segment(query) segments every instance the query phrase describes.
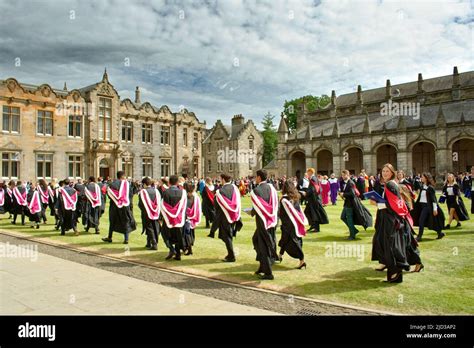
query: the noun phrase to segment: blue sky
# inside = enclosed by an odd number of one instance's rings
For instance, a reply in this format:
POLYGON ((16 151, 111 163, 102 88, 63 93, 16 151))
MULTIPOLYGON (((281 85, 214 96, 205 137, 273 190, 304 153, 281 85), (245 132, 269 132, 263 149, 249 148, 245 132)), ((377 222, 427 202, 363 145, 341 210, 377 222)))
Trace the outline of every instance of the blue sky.
POLYGON ((174 112, 183 106, 211 125, 219 118, 228 124, 232 115, 241 114, 259 123, 267 111, 279 117, 284 100, 310 94, 329 94, 333 88, 338 95, 355 91, 358 84, 367 89, 383 86, 389 77, 392 84, 415 80, 419 71, 426 78, 450 74, 456 64, 460 72, 473 70, 474 52, 474 1, 285 1, 281 0, 257 1, 120 1, 116 0, 84 1, 0 1, 0 79, 14 77, 25 83, 46 83, 61 89, 65 80, 70 89, 83 87, 99 81, 106 66, 111 81, 122 98, 133 98, 136 85, 140 86, 143 100, 158 106, 167 104, 174 112), (14 66, 17 58, 21 60, 20 66, 14 66))

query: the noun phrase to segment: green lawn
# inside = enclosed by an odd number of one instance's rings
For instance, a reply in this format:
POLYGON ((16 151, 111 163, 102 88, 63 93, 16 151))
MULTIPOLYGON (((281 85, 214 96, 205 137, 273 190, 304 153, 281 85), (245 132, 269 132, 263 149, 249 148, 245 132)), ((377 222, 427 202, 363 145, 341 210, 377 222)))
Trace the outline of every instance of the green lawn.
MULTIPOLYGON (((43 239, 47 239, 106 254, 149 263, 157 266, 297 295, 399 313, 420 314, 474 314, 474 219, 463 223, 462 228, 448 230, 444 239, 436 240, 436 232, 427 230, 420 248, 425 270, 420 273, 406 273, 402 284, 388 284, 383 282, 386 274, 374 271, 377 263, 371 262, 371 239, 374 232, 373 227, 358 234, 359 240, 350 242, 345 240, 348 233, 339 217, 343 205, 339 201, 337 206, 326 207, 330 221, 330 225, 323 225, 320 233, 305 236, 303 247, 308 268, 301 270, 293 269, 299 263, 285 254, 282 264, 274 264, 275 281, 259 281, 253 273, 258 268, 251 240, 256 224, 248 214, 243 214, 244 227, 234 241, 237 258, 237 263, 224 263, 220 260, 227 254, 222 240, 206 238, 208 231, 204 229, 204 218, 196 232, 194 255, 182 257, 182 261, 164 261, 168 252, 161 238, 156 252, 144 249, 146 237, 141 234, 141 222, 138 207, 135 203, 134 213, 139 225, 137 230, 131 234, 129 248, 122 244, 123 236, 115 233, 114 243, 108 244, 101 242, 108 228, 108 215, 103 216, 100 236, 81 232, 80 236, 74 237, 70 231, 65 237, 54 230, 51 220, 37 231, 25 226, 12 226, 3 214, 0 228, 24 233, 43 239), (355 246, 362 256, 333 253, 334 247, 355 246)), ((242 208, 250 207, 250 198, 244 197, 242 208)), ((365 202, 369 207, 375 217, 375 208, 365 202)), ((83 231, 82 225, 78 230, 83 231)))

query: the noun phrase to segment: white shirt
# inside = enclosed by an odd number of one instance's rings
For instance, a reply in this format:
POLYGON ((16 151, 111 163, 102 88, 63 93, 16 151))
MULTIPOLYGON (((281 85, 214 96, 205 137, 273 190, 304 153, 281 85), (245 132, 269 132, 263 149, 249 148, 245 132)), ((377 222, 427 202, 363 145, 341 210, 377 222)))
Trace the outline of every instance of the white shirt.
POLYGON ((453 196, 454 194, 454 190, 453 186, 448 186, 447 189, 447 193, 449 196, 453 196))
POLYGON ((303 178, 303 181, 302 188, 308 188, 309 186, 309 180, 305 178, 303 178))
POLYGON ((427 203, 427 191, 426 191, 428 187, 427 185, 423 185, 423 187, 420 194, 420 201, 418 202, 423 203, 427 203))

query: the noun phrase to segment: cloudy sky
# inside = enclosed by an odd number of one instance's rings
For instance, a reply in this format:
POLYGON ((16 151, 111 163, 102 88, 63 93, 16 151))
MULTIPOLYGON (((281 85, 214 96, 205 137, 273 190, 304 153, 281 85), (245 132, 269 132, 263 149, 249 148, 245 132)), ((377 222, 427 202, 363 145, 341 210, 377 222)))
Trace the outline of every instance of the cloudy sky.
POLYGON ((69 89, 82 87, 99 81, 106 66, 111 81, 122 98, 133 98, 135 86, 141 86, 143 100, 158 106, 165 104, 175 111, 184 106, 210 125, 220 118, 227 123, 232 115, 240 113, 258 123, 266 112, 279 115, 285 100, 309 94, 329 94, 333 88, 338 95, 354 91, 358 83, 365 89, 384 86, 387 78, 391 78, 392 84, 415 80, 419 71, 426 78, 450 74, 456 64, 461 72, 474 69, 474 1, 340 1, 230 0, 174 1, 170 0, 136 1, 101 0, 51 1, 0 0, 0 79, 15 77, 21 82, 38 84, 47 83, 58 89, 67 81, 69 89))

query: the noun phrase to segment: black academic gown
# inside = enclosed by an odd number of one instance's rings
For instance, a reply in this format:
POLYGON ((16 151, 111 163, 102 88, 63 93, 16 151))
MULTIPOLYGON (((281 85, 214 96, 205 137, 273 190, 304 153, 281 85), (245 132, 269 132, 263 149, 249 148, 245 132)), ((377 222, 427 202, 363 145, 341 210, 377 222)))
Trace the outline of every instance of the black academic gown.
MULTIPOLYGON (((357 197, 355 190, 356 186, 352 180, 348 180, 347 185, 342 181, 343 189, 341 192, 343 192, 344 202, 344 206, 352 208, 353 212, 353 219, 354 225, 358 225, 362 226, 366 229, 372 226, 372 216, 370 212, 362 203, 359 197, 357 197)), ((341 220, 345 221, 344 210, 341 214, 341 220)))
POLYGON ((291 220, 283 206, 281 201, 285 200, 289 201, 293 205, 296 210, 301 211, 301 208, 299 202, 293 202, 289 200, 287 196, 283 196, 280 201, 279 212, 279 216, 281 224, 281 237, 278 245, 280 248, 280 254, 283 255, 285 251, 292 257, 300 260, 304 260, 304 254, 302 249, 303 243, 302 238, 297 236, 294 226, 291 220))
MULTIPOLYGON (((124 234, 129 233, 136 230, 136 224, 130 205, 119 208, 112 199, 109 199, 109 231, 118 232, 124 234)), ((121 184, 121 180, 116 179, 108 186, 118 192, 121 184)), ((130 203, 133 199, 133 192, 130 187, 129 195, 130 203)))
MULTIPOLYGON (((214 205, 216 213, 215 218, 213 222, 211 227, 210 234, 213 235, 218 229, 218 237, 224 241, 228 240, 232 241, 232 238, 235 237, 237 232, 242 228, 242 224, 241 219, 231 224, 228 221, 222 209, 217 201, 217 196, 214 199, 214 205)), ((231 200, 234 191, 233 184, 228 183, 219 188, 220 194, 231 200)))
MULTIPOLYGON (((260 262, 259 271, 268 275, 272 274, 271 266, 278 257, 276 247, 276 237, 275 232, 276 228, 274 227, 266 229, 262 218, 253 209, 252 213, 256 218, 256 230, 252 239, 253 245, 256 252, 256 260, 260 262)), ((268 203, 270 201, 271 193, 271 189, 269 184, 265 182, 261 182, 253 191, 253 193, 261 198, 268 203)))
POLYGON ((102 182, 99 182, 98 184, 101 190, 101 199, 100 216, 104 215, 107 196, 106 192, 107 184, 102 182), (105 194, 104 192, 105 190, 105 194))
MULTIPOLYGON (((141 212, 142 226, 143 226, 142 233, 146 233, 147 237, 147 247, 155 246, 158 242, 158 238, 160 233, 160 224, 159 220, 152 220, 148 217, 144 203, 139 194, 139 200, 138 205, 141 212)), ((146 190, 151 200, 156 200, 156 195, 154 187, 149 187, 144 190, 146 190)), ((160 202, 157 203, 160 204, 160 202)))
POLYGON ((216 210, 215 211, 214 201, 209 197, 208 192, 209 189, 206 184, 203 190, 202 195, 202 212, 206 220, 206 225, 208 224, 212 224, 215 218, 216 210))
MULTIPOLYGON (((179 227, 169 228, 166 223, 166 221, 163 221, 162 232, 163 237, 168 247, 174 246, 174 251, 179 255, 182 250, 184 251, 183 240, 183 227, 179 227)), ((164 192, 162 197, 163 201, 173 207, 177 205, 181 199, 183 193, 186 194, 183 189, 181 189, 176 186, 171 186, 164 192)))
MULTIPOLYGON (((58 194, 58 199, 56 203, 56 208, 58 211, 58 213, 60 224, 62 234, 66 231, 71 229, 76 230, 77 223, 78 219, 77 210, 77 206, 75 211, 65 209, 64 199, 59 191, 58 194)), ((75 189, 69 186, 62 187, 66 193, 70 196, 77 192, 75 189)))
POLYGON ((4 187, 5 198, 4 202, 4 206, 5 212, 12 214, 13 206, 13 197, 9 195, 6 187, 4 187))
POLYGON ((379 188, 385 187, 381 194, 387 201, 385 209, 378 209, 375 226, 375 233, 373 238, 372 255, 372 260, 376 261, 387 266, 388 270, 387 278, 393 274, 404 270, 408 271, 410 268, 410 264, 407 258, 407 242, 406 233, 409 223, 396 212, 397 203, 394 201, 390 201, 384 190, 390 190, 399 201, 401 199, 399 187, 393 180, 384 185, 379 186, 379 188))
POLYGON ((454 208, 458 217, 460 221, 465 221, 470 219, 468 213, 461 196, 461 191, 458 184, 456 182, 453 186, 453 191, 454 195, 448 195, 447 189, 448 187, 446 183, 442 190, 443 194, 446 198, 446 202, 448 209, 448 215, 450 208, 454 208))
POLYGON ((81 184, 77 183, 79 184, 75 184, 74 188, 78 193, 78 199, 76 209, 78 218, 84 213, 87 200, 85 196, 85 184, 81 184))
MULTIPOLYGON (((183 233, 183 246, 185 250, 189 250, 194 246, 195 236, 195 232, 194 228, 191 228, 191 224, 187 221, 184 226, 183 233)), ((195 196, 190 196, 192 197, 187 197, 187 209, 192 208, 192 207, 194 203, 195 196)))
MULTIPOLYGON (((27 212, 28 208, 19 204, 14 194, 12 192, 12 214, 19 214, 17 215, 23 214, 27 215, 27 212)), ((25 189, 22 185, 21 187, 18 187, 19 192, 22 194, 26 191, 26 187, 25 189)))
MULTIPOLYGON (((32 222, 39 223, 41 219, 43 211, 43 206, 42 206, 41 197, 40 198, 40 203, 42 207, 41 211, 37 213, 32 214, 28 207, 27 210, 27 216, 29 217, 29 221, 32 222)), ((31 203, 35 190, 30 189, 27 195, 27 200, 28 204, 31 203)), ((35 189, 37 190, 41 189, 39 188, 35 189)))
MULTIPOLYGON (((93 207, 91 203, 84 193, 85 201, 83 205, 82 222, 83 226, 88 230, 89 228, 93 228, 98 230, 101 213, 101 206, 93 207)), ((95 183, 88 183, 84 189, 95 194, 95 188, 97 184, 95 183)))
POLYGON ((436 197, 435 190, 430 184, 427 189, 422 186, 416 202, 413 209, 412 214, 414 226, 419 226, 419 219, 421 211, 420 200, 422 191, 426 190, 427 203, 430 212, 424 226, 429 229, 434 231, 441 232, 445 225, 445 217, 443 212, 438 203, 436 197), (433 203, 436 203, 438 212, 437 216, 433 216, 433 203))
POLYGON ((4 213, 8 212, 8 207, 7 198, 8 194, 6 190, 7 189, 1 188, 0 187, 0 191, 4 192, 3 193, 4 199, 3 205, 0 206, 0 214, 6 214, 4 213))
POLYGON ((328 217, 324 208, 322 205, 322 201, 321 196, 319 190, 317 191, 314 185, 320 186, 319 181, 314 175, 311 179, 309 186, 306 192, 306 196, 307 204, 304 211, 305 214, 311 227, 315 229, 316 233, 320 231, 319 224, 329 224, 328 217))

